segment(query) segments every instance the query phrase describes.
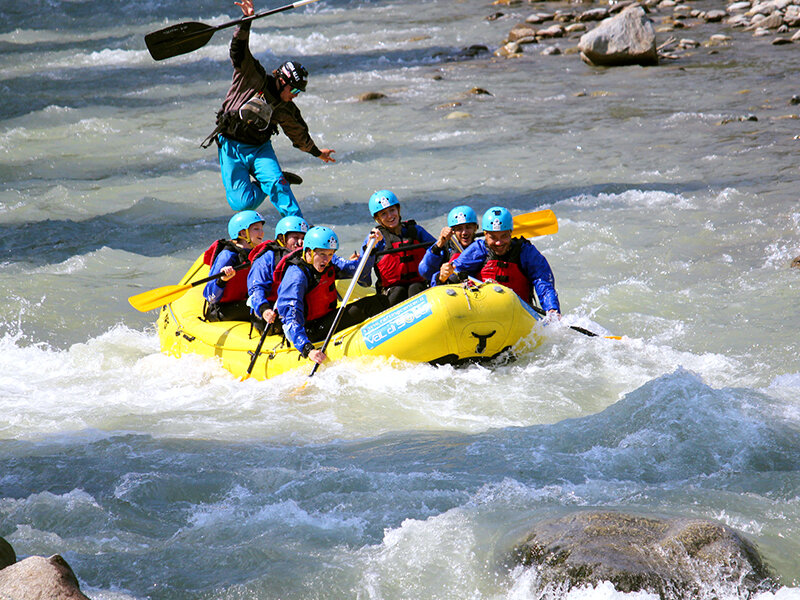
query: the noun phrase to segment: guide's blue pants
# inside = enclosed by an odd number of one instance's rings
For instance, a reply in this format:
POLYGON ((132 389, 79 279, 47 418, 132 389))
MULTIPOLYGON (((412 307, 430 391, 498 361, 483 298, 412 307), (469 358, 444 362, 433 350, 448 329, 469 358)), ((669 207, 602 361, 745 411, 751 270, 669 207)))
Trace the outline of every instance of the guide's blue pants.
POLYGON ((234 211, 255 210, 268 197, 281 216, 302 216, 301 210, 288 182, 284 177, 270 140, 262 145, 245 144, 228 139, 223 135, 218 135, 218 153, 222 177, 228 203, 234 211), (257 181, 251 181, 252 174, 257 181))

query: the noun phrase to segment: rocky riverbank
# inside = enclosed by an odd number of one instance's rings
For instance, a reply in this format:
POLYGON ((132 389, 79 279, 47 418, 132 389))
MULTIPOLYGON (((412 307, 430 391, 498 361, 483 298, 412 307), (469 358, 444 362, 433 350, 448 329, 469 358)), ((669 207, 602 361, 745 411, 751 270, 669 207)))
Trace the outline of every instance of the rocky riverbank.
POLYGON ((491 5, 506 7, 487 16, 487 20, 503 22, 516 20, 495 55, 502 57, 512 58, 536 49, 543 55, 568 54, 579 53, 578 44, 581 38, 605 20, 613 17, 632 5, 639 4, 652 21, 656 33, 667 38, 657 44, 659 59, 674 60, 700 47, 712 49, 716 46, 732 44, 732 37, 727 31, 738 28, 757 39, 768 39, 773 46, 800 42, 800 0, 739 1, 730 3, 693 2, 684 0, 645 0, 639 3, 628 1, 605 3, 580 2, 576 3, 526 2, 519 0, 496 0, 491 5), (719 24, 727 32, 713 34, 703 39, 692 35, 692 29, 707 23, 719 24))

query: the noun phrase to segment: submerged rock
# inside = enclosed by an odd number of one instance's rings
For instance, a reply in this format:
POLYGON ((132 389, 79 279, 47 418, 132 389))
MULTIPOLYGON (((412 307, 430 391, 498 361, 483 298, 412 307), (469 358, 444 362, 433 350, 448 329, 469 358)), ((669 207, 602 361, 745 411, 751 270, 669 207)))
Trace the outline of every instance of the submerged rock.
POLYGON ((800 255, 798 255, 798 256, 794 258, 791 264, 791 267, 794 268, 800 268, 800 255))
POLYGON ((0 598, 9 598, 15 600, 38 600, 47 599, 70 600, 90 600, 80 591, 78 581, 72 569, 60 555, 56 554, 48 558, 37 556, 33 556, 0 570, 0 598))
POLYGON ((601 66, 612 66, 636 64, 644 66, 659 64, 654 27, 641 6, 634 5, 627 8, 617 15, 601 22, 598 26, 581 37, 579 44, 582 59, 590 65, 601 66))
POLYGON ((514 560, 525 565, 535 565, 544 586, 578 586, 609 581, 621 592, 645 591, 657 594, 663 599, 698 597, 700 590, 725 590, 749 594, 755 591, 776 589, 777 583, 754 546, 740 534, 721 524, 699 519, 664 519, 638 516, 611 511, 595 512, 588 511, 536 524, 523 544, 514 551, 514 560))
POLYGON ((372 101, 382 99, 386 97, 386 95, 380 92, 366 92, 358 95, 358 101, 363 102, 372 101))

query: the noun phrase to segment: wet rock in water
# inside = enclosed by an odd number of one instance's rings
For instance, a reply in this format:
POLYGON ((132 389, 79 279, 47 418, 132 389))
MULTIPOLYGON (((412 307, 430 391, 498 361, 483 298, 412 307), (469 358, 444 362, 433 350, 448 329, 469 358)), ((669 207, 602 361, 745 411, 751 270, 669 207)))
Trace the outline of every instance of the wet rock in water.
POLYGON ((537 33, 537 37, 547 39, 562 37, 565 32, 565 27, 559 24, 555 24, 543 29, 540 29, 537 33))
POLYGON ((745 14, 736 14, 727 19, 726 23, 732 27, 745 27, 749 25, 749 21, 745 14))
POLYGON ((608 8, 601 7, 599 8, 593 8, 583 12, 576 16, 576 21, 578 22, 601 21, 609 16, 608 8))
POLYGON ((795 257, 792 262, 791 265, 792 268, 800 268, 800 255, 796 257, 795 257))
POLYGON ((504 13, 500 12, 496 12, 491 15, 487 16, 485 20, 488 21, 493 21, 504 16, 504 13))
POLYGON ((559 55, 563 52, 556 46, 549 46, 542 50, 540 54, 543 56, 552 56, 559 55))
POLYGON ((758 121, 757 115, 749 114, 747 115, 743 115, 736 117, 731 117, 725 118, 716 123, 718 125, 723 125, 733 122, 758 121))
POLYGON ((536 13, 529 16, 525 19, 526 23, 534 24, 538 24, 546 22, 554 19, 554 13, 536 13))
POLYGON ((638 3, 633 0, 625 0, 612 4, 609 8, 609 14, 617 14, 621 12, 628 7, 638 3))
POLYGON ((723 20, 727 15, 726 11, 720 10, 709 10, 703 14, 703 19, 707 22, 719 22, 723 20))
POLYGON ((562 586, 575 587, 609 581, 621 592, 646 591, 667 599, 698 597, 701 590, 707 595, 710 589, 715 592, 710 596, 746 594, 777 589, 777 582, 752 543, 733 530, 721 524, 699 519, 664 519, 638 516, 610 511, 592 512, 587 511, 554 520, 537 523, 524 543, 514 550, 513 556, 516 562, 536 567, 543 586, 562 586))
POLYGON ((470 118, 472 115, 469 113, 461 111, 453 111, 444 118, 449 120, 456 119, 461 119, 470 118))
POLYGON ((33 556, 0 570, 0 598, 10 598, 14 600, 36 600, 47 599, 70 600, 90 600, 80 591, 78 581, 73 571, 67 563, 61 556, 56 554, 48 558, 37 556, 33 556))
POLYGON ((13 548, 4 538, 0 537, 0 570, 8 566, 13 565, 16 561, 16 556, 15 552, 13 548))
POLYGON ((791 44, 793 43, 791 39, 782 37, 778 37, 774 39, 773 39, 771 43, 773 45, 782 45, 791 44))
POLYGON ((646 66, 658 64, 658 58, 654 27, 641 6, 635 5, 627 8, 617 15, 601 22, 598 26, 581 37, 579 44, 582 59, 588 64, 598 66, 614 66, 635 64, 646 66))
POLYGON ((517 23, 510 31, 507 37, 507 42, 527 43, 529 39, 534 44, 536 40, 536 31, 534 27, 527 23, 517 23))
POLYGON ((565 33, 570 34, 583 32, 587 30, 587 26, 583 23, 574 23, 569 25, 565 27, 565 33))
POLYGON ((494 52, 495 56, 509 58, 517 56, 521 56, 521 50, 520 45, 516 42, 509 42, 499 48, 494 52))
POLYGON ((793 95, 790 99, 788 103, 790 104, 788 105, 795 105, 800 104, 800 95, 793 95))
POLYGON ((707 45, 712 46, 726 45, 730 43, 732 39, 731 37, 723 34, 714 34, 708 39, 707 45))
POLYGON ((493 94, 487 90, 483 88, 477 87, 472 87, 468 92, 468 94, 475 95, 484 95, 493 96, 493 94))
POLYGON ((794 33, 794 34, 791 38, 792 41, 795 42, 800 41, 800 30, 794 33))
POLYGON ((761 28, 764 29, 777 29, 783 25, 783 16, 779 13, 774 13, 765 17, 758 15, 754 16, 751 21, 751 25, 749 29, 761 28))
POLYGON ((460 55, 466 57, 472 58, 481 54, 490 52, 487 46, 479 44, 473 44, 468 47, 461 50, 460 55))
POLYGON ((367 92, 358 96, 358 101, 361 102, 372 101, 384 98, 387 96, 383 93, 377 92, 367 92))
POLYGON ((730 14, 747 11, 751 8, 751 3, 747 1, 741 1, 739 2, 735 2, 727 6, 726 12, 730 14))
POLYGON ((795 27, 800 26, 800 5, 793 4, 786 7, 783 16, 783 20, 786 25, 790 27, 795 27))

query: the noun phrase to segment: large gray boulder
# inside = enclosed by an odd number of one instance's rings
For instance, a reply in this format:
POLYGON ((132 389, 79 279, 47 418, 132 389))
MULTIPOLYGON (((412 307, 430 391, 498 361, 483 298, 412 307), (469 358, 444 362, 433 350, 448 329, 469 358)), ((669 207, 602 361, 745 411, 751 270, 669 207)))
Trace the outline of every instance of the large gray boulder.
POLYGON ((78 580, 69 565, 61 556, 56 554, 48 558, 37 556, 30 557, 0 570, 0 599, 24 600, 89 600, 84 594, 80 592, 78 580))
POLYGON ((513 555, 516 562, 537 568, 543 586, 571 587, 611 581, 619 592, 643 591, 657 594, 663 599, 699 597, 701 591, 715 590, 717 596, 747 596, 757 590, 774 590, 777 586, 775 579, 752 544, 730 528, 711 521, 696 519, 663 519, 606 511, 586 511, 561 518, 537 523, 522 544, 515 549, 513 555))
POLYGON ((658 58, 655 31, 652 21, 647 17, 643 8, 638 5, 632 5, 613 17, 604 20, 596 27, 582 36, 578 46, 583 60, 589 65, 600 66, 640 65, 645 66, 658 65, 658 58))
POLYGON ((4 538, 0 537, 0 570, 16 562, 16 556, 15 552, 13 548, 4 538))

